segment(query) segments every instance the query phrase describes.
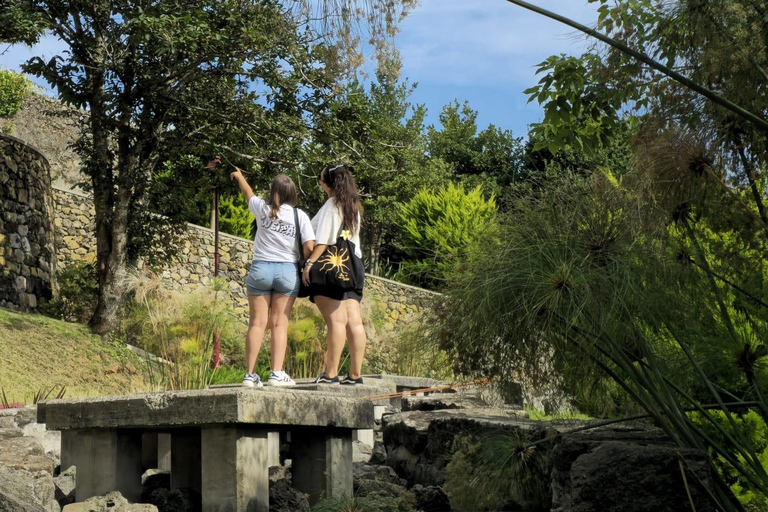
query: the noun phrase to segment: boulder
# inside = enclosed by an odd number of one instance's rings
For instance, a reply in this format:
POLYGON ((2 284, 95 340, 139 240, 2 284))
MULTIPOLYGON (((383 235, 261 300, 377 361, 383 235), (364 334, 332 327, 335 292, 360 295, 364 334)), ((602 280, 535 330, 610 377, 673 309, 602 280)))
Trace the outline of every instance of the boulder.
POLYGON ((150 497, 156 489, 163 489, 170 490, 171 484, 171 479, 170 472, 156 469, 149 469, 142 476, 142 483, 141 502, 150 503, 150 497))
POLYGON ((74 465, 52 479, 55 486, 55 498, 59 505, 62 507, 75 502, 75 478, 76 474, 74 465))
POLYGON ((53 461, 48 457, 39 441, 33 437, 11 437, 0 441, 0 464, 15 469, 22 469, 33 472, 42 471, 46 472, 51 475, 53 474, 53 461))
POLYGON ((118 492, 113 492, 103 496, 92 497, 84 502, 75 503, 65 506, 62 512, 158 512, 158 507, 150 504, 131 504, 118 492))
POLYGON ((0 428, 0 443, 6 439, 21 437, 23 434, 21 429, 15 427, 11 428, 0 428))
POLYGON ((59 431, 47 430, 45 424, 33 422, 24 425, 22 429, 23 435, 36 438, 41 444, 45 453, 49 455, 49 456, 60 457, 61 445, 61 432, 59 431))
POLYGON ((714 489, 706 452, 694 449, 678 448, 659 429, 625 427, 621 428, 609 428, 564 435, 551 454, 552 512, 585 512, 595 510, 620 510, 628 512, 670 512, 692 509, 687 490, 690 490, 695 509, 700 512, 708 512, 716 510, 707 498, 707 492, 714 489), (685 472, 685 480, 680 466, 681 461, 685 472))
POLYGON ((369 463, 372 464, 384 464, 387 459, 387 454, 386 449, 382 441, 375 441, 374 445, 369 463))
POLYGON ((269 477, 271 484, 280 480, 286 480, 290 483, 292 480, 291 466, 273 466, 269 468, 269 477))
POLYGON ((307 497, 289 484, 288 480, 282 479, 270 483, 269 512, 310 512, 310 506, 307 497))
POLYGON ((372 455, 373 449, 367 444, 360 441, 354 440, 353 443, 353 462, 366 462, 370 461, 372 455))
MULTIPOLYGON (((55 498, 55 487, 52 475, 46 471, 31 471, 10 467, 0 463, 0 496, 4 496, 3 500, 9 503, 18 502, 23 510, 44 510, 48 512, 59 512, 60 508, 55 498)), ((6 507, 13 510, 10 504, 6 507)), ((6 508, 0 507, 3 512, 6 508)))
POLYGON ((49 512, 43 508, 33 503, 23 503, 19 500, 11 495, 5 494, 0 489, 0 511, 7 512, 49 512))
POLYGON ((370 465, 362 463, 355 463, 353 467, 353 480, 357 486, 360 482, 367 481, 385 482, 401 486, 405 486, 407 482, 398 476, 396 472, 389 466, 375 465, 370 465))
POLYGON ((33 423, 37 421, 37 406, 29 406, 27 407, 20 407, 0 410, 0 428, 21 428, 28 424, 33 423))
POLYGON ((406 412, 385 417, 383 427, 383 437, 386 450, 386 465, 392 467, 399 476, 406 479, 409 487, 418 484, 425 486, 441 486, 445 481, 445 468, 455 452, 455 440, 457 436, 473 435, 478 436, 493 432, 506 432, 522 435, 531 440, 539 440, 557 433, 549 423, 535 422, 519 415, 519 411, 509 408, 478 408, 466 409, 406 412))

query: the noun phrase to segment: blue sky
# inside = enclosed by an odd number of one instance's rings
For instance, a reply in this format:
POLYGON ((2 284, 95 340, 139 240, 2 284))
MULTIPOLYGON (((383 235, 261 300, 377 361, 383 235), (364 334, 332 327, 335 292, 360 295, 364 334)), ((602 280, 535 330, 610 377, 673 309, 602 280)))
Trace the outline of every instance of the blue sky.
MULTIPOLYGON (((427 124, 437 124, 442 107, 453 100, 466 101, 478 112, 478 127, 482 129, 491 124, 510 130, 517 136, 524 136, 528 125, 541 119, 541 110, 536 103, 527 104, 527 97, 522 91, 536 84, 538 78, 535 74, 536 65, 550 55, 562 53, 579 54, 587 47, 586 37, 568 27, 502 0, 421 0, 420 4, 403 22, 395 44, 400 49, 403 66, 402 76, 419 85, 411 97, 411 103, 424 103, 428 110, 427 124)), ((528 0, 539 6, 556 12, 588 25, 594 25, 596 4, 587 4, 587 0, 528 0)), ((59 41, 47 37, 34 49, 18 46, 11 47, 0 56, 0 66, 19 71, 19 65, 31 56, 40 53, 49 58, 64 47, 59 41)))

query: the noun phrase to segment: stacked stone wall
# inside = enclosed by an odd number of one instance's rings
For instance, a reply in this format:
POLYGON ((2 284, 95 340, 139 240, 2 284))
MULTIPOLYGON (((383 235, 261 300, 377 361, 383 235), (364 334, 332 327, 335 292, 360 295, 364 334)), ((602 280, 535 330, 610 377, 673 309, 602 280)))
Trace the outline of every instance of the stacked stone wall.
POLYGON ((27 311, 33 310, 53 297, 56 289, 55 272, 57 262, 54 240, 54 214, 49 163, 40 152, 16 138, 0 134, 0 202, 2 210, 0 217, 0 306, 27 311))
MULTIPOLYGON (((377 338, 388 337, 418 324, 440 294, 367 274, 363 308, 369 311, 375 310, 376 322, 368 330, 377 338)), ((74 261, 93 261, 95 257, 95 245, 92 201, 89 196, 77 192, 54 188, 56 208, 56 241, 62 266, 74 261)), ((161 265, 157 262, 145 261, 143 266, 162 269, 162 276, 167 286, 181 292, 190 292, 201 286, 210 284, 214 274, 214 232, 210 229, 190 224, 182 240, 177 260, 161 265)), ((252 252, 252 241, 220 233, 219 238, 219 251, 220 255, 219 276, 228 281, 235 308, 240 318, 247 319, 248 307, 244 281, 250 264, 252 252)))

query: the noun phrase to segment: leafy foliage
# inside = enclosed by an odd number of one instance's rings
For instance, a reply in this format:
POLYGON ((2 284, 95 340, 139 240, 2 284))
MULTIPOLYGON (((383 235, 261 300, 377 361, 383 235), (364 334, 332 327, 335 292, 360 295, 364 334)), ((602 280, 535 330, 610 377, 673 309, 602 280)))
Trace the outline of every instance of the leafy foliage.
POLYGON ((466 262, 466 257, 474 246, 494 243, 496 206, 494 198, 485 199, 479 186, 467 193, 462 186, 450 184, 436 192, 423 189, 400 208, 401 244, 412 260, 402 263, 400 275, 414 283, 433 288, 442 287, 453 275, 462 271, 466 262))
POLYGON ((22 106, 31 93, 32 89, 32 84, 27 78, 20 74, 9 70, 0 69, 0 116, 10 116, 16 113, 22 106))
POLYGON ((58 297, 40 306, 40 311, 49 316, 71 322, 86 323, 91 317, 95 308, 98 294, 98 284, 95 263, 91 262, 76 262, 69 265, 57 274, 57 280, 59 291, 58 297))
POLYGON ((443 488, 451 495, 451 508, 459 512, 468 512, 519 509, 534 511, 550 510, 551 493, 549 489, 546 465, 546 461, 536 446, 531 446, 523 437, 500 432, 478 436, 468 435, 455 437, 453 444, 454 454, 446 468, 447 480, 443 488))

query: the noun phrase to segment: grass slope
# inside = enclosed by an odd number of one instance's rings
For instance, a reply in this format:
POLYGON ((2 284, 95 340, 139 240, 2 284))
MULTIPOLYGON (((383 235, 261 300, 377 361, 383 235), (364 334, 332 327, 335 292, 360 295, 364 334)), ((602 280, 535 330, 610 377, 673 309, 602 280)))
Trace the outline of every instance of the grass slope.
POLYGON ((120 344, 105 340, 90 333, 85 326, 61 321, 35 314, 22 314, 0 309, 0 390, 4 390, 8 400, 30 403, 35 393, 43 389, 49 389, 55 385, 66 386, 66 397, 116 395, 148 390, 149 384, 145 377, 143 360, 120 344))

